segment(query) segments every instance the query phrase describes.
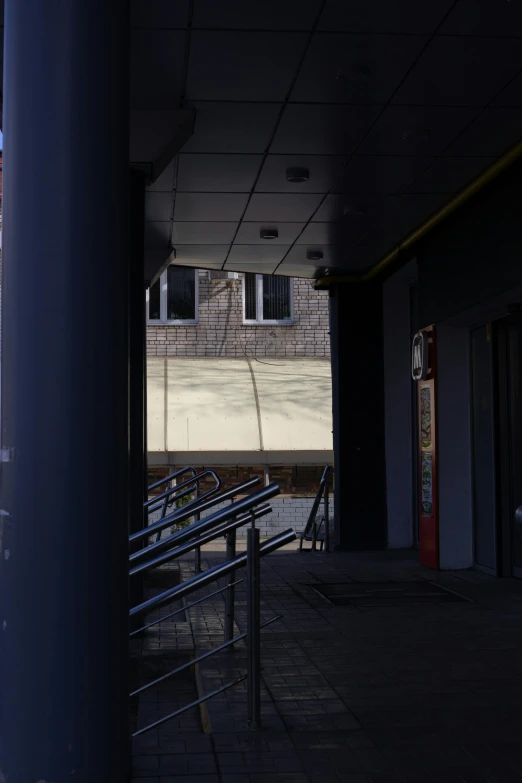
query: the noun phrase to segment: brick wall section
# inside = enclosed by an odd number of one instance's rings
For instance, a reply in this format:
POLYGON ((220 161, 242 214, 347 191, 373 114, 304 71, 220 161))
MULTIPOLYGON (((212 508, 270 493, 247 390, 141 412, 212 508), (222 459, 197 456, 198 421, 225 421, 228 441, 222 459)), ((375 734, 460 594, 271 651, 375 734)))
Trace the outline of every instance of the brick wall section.
MULTIPOLYGON (((278 484, 282 495, 286 496, 307 497, 312 497, 316 494, 324 468, 324 465, 308 465, 302 466, 282 465, 269 465, 269 480, 278 484)), ((197 472, 212 468, 216 471, 222 482, 221 491, 225 491, 238 484, 255 477, 261 479, 255 489, 263 487, 265 474, 263 465, 224 465, 214 466, 210 465, 200 466, 194 465, 197 472)), ((186 466, 183 465, 169 466, 151 466, 148 470, 148 485, 152 484, 158 480, 186 466)), ((201 480, 200 485, 201 493, 215 486, 214 478, 207 476, 201 480)), ((329 474, 329 487, 332 492, 333 480, 333 467, 329 474)), ((163 486, 156 490, 151 494, 157 494, 167 488, 163 486)))
POLYGON ((286 326, 248 326, 243 324, 243 282, 241 273, 238 280, 209 279, 206 271, 199 270, 199 324, 192 326, 147 325, 147 355, 152 356, 165 356, 210 357, 219 356, 242 357, 246 353, 253 357, 330 357, 328 301, 328 291, 314 291, 310 279, 293 278, 294 306, 294 324, 286 326))
MULTIPOLYGON (((307 497, 284 497, 278 496, 269 501, 273 512, 258 520, 256 524, 260 531, 260 536, 267 537, 279 534, 289 528, 293 529, 297 532, 301 532, 304 528, 308 519, 313 503, 313 498, 307 497)), ((330 536, 333 543, 333 523, 334 499, 330 495, 329 502, 330 536)), ((230 504, 226 502, 214 507, 204 514, 209 514, 222 508, 226 508, 230 504)), ((247 524, 237 530, 238 537, 246 537, 247 524)), ((150 515, 150 523, 154 522, 159 516, 159 512, 150 515)), ((318 523, 323 515, 323 508, 318 511, 317 519, 318 523)), ((162 534, 163 539, 170 534, 170 528, 162 534)), ((305 544, 307 548, 311 544, 305 544)))

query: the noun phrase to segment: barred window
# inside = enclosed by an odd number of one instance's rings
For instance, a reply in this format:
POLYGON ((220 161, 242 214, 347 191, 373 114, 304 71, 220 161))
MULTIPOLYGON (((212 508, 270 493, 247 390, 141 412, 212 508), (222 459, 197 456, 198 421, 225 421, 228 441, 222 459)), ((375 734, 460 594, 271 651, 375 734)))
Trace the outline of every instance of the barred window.
POLYGON ((178 324, 179 323, 197 323, 198 300, 197 271, 193 269, 170 265, 155 283, 147 291, 147 318, 149 322, 178 324))
POLYGON ((248 324, 289 324, 293 323, 292 279, 287 277, 261 274, 245 273, 244 278, 244 322, 248 324))

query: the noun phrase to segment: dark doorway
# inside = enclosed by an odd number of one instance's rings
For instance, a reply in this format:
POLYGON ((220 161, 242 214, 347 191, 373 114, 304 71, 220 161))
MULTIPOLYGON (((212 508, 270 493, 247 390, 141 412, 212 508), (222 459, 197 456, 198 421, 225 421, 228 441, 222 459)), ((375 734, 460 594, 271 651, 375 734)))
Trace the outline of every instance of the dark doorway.
POLYGON ((498 404, 497 410, 498 448, 498 467, 499 479, 497 483, 500 525, 498 529, 501 566, 501 575, 522 578, 522 537, 520 529, 515 525, 515 509, 522 504, 522 413, 521 409, 522 393, 522 316, 517 315, 498 322, 496 331, 498 404))
POLYGON ((473 439, 472 461, 473 467, 473 507, 475 563, 494 575, 498 573, 496 467, 495 452, 495 417, 493 347, 491 328, 489 324, 472 331, 471 336, 472 435, 473 439))
MULTIPOLYGON (((411 384, 412 436, 411 446, 412 448, 412 465, 413 469, 412 482, 412 500, 413 546, 414 550, 419 548, 419 466, 418 443, 418 411, 417 384, 412 380, 411 384)), ((410 286, 410 345, 411 345, 415 334, 422 328, 419 315, 418 290, 418 281, 413 281, 410 286)))

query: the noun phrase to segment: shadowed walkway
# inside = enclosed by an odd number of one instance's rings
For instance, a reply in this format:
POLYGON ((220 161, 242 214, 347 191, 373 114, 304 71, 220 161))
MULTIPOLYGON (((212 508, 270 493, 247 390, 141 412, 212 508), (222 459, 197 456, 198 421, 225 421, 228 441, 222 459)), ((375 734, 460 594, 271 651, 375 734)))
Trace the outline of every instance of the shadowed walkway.
MULTIPOLYGON (((134 741, 134 783, 371 783, 499 783, 522 780, 522 661, 522 581, 494 579, 477 571, 434 573, 419 566, 414 552, 392 552, 368 554, 297 554, 293 546, 262 560, 262 619, 281 612, 284 618, 263 631, 263 730, 256 733, 247 728, 245 694, 241 685, 209 702, 206 718, 212 733, 203 734, 198 710, 174 727, 168 723, 134 741), (323 584, 340 597, 341 606, 334 606, 317 591, 323 584)), ((189 611, 182 622, 161 624, 161 636, 151 630, 142 642, 144 650, 196 649, 198 654, 223 640, 223 598, 219 596, 189 611)), ((206 691, 245 672, 245 647, 241 642, 234 652, 225 652, 200 665, 200 686, 206 691)), ((178 693, 188 693, 186 682, 174 680, 139 704, 138 725, 165 714, 178 693)), ((246 627, 244 582, 236 593, 236 622, 242 631, 246 627)), ((224 559, 216 544, 202 555, 205 565, 224 559)), ((183 579, 192 572, 192 561, 182 562, 183 579)))

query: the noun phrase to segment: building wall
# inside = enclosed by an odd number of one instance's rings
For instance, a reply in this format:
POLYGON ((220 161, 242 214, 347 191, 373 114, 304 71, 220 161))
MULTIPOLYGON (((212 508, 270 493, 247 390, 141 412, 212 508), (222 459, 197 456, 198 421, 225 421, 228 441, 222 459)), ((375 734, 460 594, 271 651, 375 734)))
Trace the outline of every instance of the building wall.
MULTIPOLYGON (((263 536, 272 536, 292 527, 297 533, 303 530, 308 519, 324 468, 324 465, 293 465, 269 466, 269 473, 266 477, 264 465, 230 465, 214 467, 222 481, 222 492, 241 482, 257 476, 260 480, 258 486, 250 490, 248 494, 263 487, 266 479, 279 485, 281 494, 269 500, 273 512, 258 521, 257 526, 263 536)), ((184 466, 179 465, 149 467, 149 485, 184 466)), ((333 483, 333 469, 329 475, 329 512, 331 536, 333 545, 333 526, 334 500, 332 487, 333 483)), ((202 491, 209 489, 215 484, 212 478, 201 482, 202 491)), ((204 515, 210 514, 229 505, 229 501, 209 509, 204 515)), ((149 515, 150 524, 159 517, 159 511, 149 515)), ((238 530, 238 536, 246 535, 246 526, 238 530)), ((195 466, 197 471, 213 466, 195 466)), ((318 522, 323 514, 323 505, 318 513, 318 522)), ((157 494, 165 488, 161 487, 152 494, 157 494)))
POLYGON ((293 278, 294 310, 294 324, 277 326, 255 326, 243 324, 243 275, 239 274, 239 280, 209 279, 207 271, 199 270, 199 293, 198 324, 193 326, 147 325, 147 355, 152 356, 230 356, 241 357, 246 354, 253 357, 329 357, 330 353, 328 301, 328 291, 314 291, 311 280, 293 278))
MULTIPOLYGON (((278 496, 269 501, 272 509, 271 513, 256 522, 256 526, 260 531, 260 535, 264 537, 271 537, 291 528, 298 532, 303 531, 305 527, 311 511, 314 499, 310 497, 298 497, 278 496)), ((333 497, 329 497, 329 512, 331 539, 333 544, 333 524, 334 502, 333 497)), ((225 502, 214 507, 204 514, 204 516, 225 508, 230 504, 225 502)), ((246 537, 247 524, 237 530, 237 537, 246 537)), ((159 518, 160 512, 153 512, 149 518, 150 525, 159 518)), ((316 519, 318 524, 323 516, 323 506, 318 511, 316 519)), ((162 533, 162 539, 170 535, 170 528, 162 533)), ((310 543, 304 546, 309 547, 310 543)))

